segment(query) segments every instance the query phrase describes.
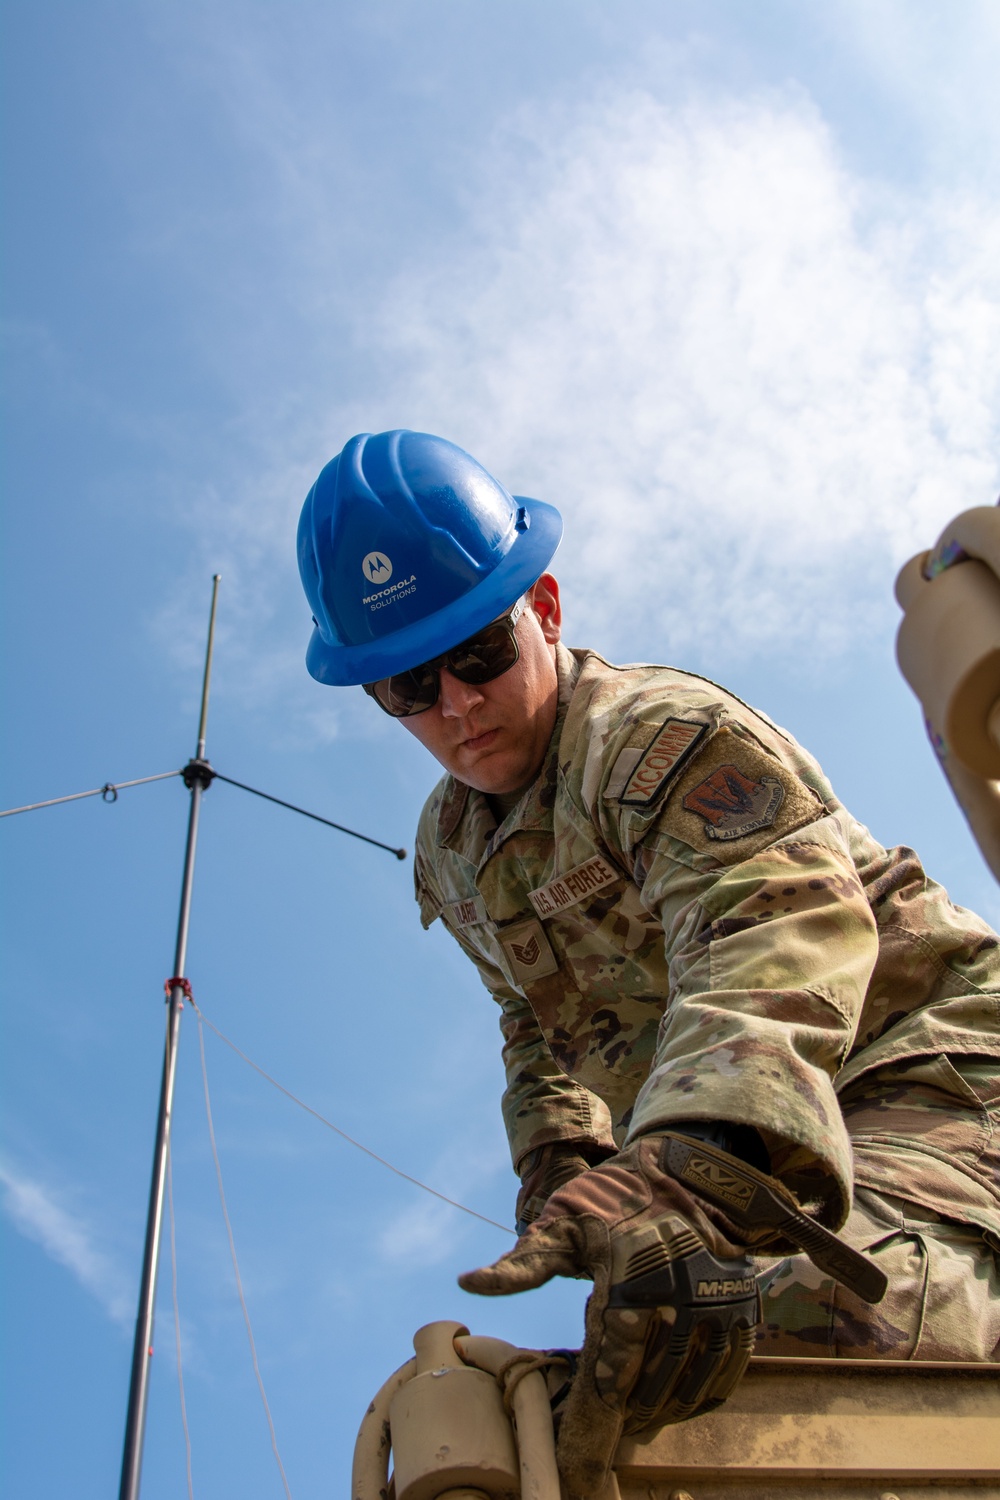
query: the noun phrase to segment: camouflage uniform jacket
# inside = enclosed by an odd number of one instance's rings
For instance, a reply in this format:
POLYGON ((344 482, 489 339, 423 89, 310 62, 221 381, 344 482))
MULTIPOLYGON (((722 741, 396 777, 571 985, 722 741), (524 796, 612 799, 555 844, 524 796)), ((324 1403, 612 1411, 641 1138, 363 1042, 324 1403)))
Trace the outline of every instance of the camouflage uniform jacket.
POLYGON ((586 1139, 616 1145, 652 1129, 704 1118, 752 1124, 771 1148, 773 1169, 834 1226, 849 1212, 853 1181, 897 1194, 984 1230, 1000 1248, 999 1128, 990 1130, 1000 1050, 1000 962, 997 937, 976 915, 954 906, 908 848, 885 851, 839 802, 815 760, 772 722, 707 680, 669 667, 610 665, 595 653, 557 647, 558 718, 543 770, 498 828, 486 797, 446 775, 424 806, 414 874, 423 924, 442 918, 500 1006, 507 1082, 503 1108, 513 1159, 552 1139, 586 1139))

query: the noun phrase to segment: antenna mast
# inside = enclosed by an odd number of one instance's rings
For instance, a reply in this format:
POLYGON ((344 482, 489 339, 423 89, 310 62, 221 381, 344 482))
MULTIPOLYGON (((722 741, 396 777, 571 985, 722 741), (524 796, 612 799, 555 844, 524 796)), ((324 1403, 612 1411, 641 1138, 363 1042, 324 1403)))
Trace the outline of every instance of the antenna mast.
POLYGON ((215 776, 205 756, 207 718, 218 590, 221 575, 215 574, 213 584, 196 753, 182 773, 191 794, 176 943, 172 976, 168 983, 169 994, 164 1055, 142 1269, 123 1450, 119 1500, 138 1500, 147 1405, 157 1277, 170 1135, 182 997, 188 987, 185 972, 194 869, 201 798, 215 776))

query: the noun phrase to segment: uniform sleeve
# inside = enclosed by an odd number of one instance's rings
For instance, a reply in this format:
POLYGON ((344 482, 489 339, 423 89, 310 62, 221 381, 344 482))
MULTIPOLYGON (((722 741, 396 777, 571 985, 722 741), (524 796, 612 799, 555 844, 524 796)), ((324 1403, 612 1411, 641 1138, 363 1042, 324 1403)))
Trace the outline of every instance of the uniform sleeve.
POLYGON ((526 1152, 553 1141, 584 1141, 615 1150, 610 1114, 604 1102, 564 1074, 554 1061, 527 1000, 502 982, 487 987, 501 1008, 502 1052, 507 1082, 502 1101, 503 1116, 515 1169, 526 1152))
POLYGON ((730 761, 743 766, 747 784, 782 786, 784 819, 746 839, 747 851, 711 839, 712 818, 723 816, 707 800, 697 767, 682 786, 667 795, 659 812, 632 825, 635 876, 645 905, 663 921, 669 969, 669 994, 651 1071, 637 1098, 630 1137, 689 1119, 730 1120, 756 1127, 771 1151, 773 1171, 836 1228, 846 1218, 852 1195, 852 1154, 832 1081, 850 1049, 878 951, 877 927, 848 849, 846 830, 785 764, 764 761, 759 747, 746 762, 736 738, 729 745, 730 761))
MULTIPOLYGON (((553 1141, 584 1141, 615 1150, 610 1113, 601 1099, 563 1073, 552 1057, 527 999, 509 984, 500 969, 486 960, 460 932, 444 924, 474 965, 489 994, 499 1004, 506 1086, 502 1100, 502 1111, 514 1169, 528 1151, 553 1141)), ((426 862, 418 853, 415 869, 416 892, 425 926, 441 914, 443 905, 426 862)))

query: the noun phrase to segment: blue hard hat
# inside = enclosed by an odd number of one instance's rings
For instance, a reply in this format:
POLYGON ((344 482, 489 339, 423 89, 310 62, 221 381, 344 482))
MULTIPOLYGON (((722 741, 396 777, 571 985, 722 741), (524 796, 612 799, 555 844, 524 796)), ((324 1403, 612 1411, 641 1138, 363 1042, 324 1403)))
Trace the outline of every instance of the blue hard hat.
POLYGON ((298 532, 298 564, 316 627, 305 655, 309 673, 328 685, 357 685, 410 669, 450 649, 508 610, 545 570, 561 539, 562 521, 557 509, 543 502, 509 494, 473 457, 443 438, 406 430, 357 435, 322 469, 303 506, 298 532))

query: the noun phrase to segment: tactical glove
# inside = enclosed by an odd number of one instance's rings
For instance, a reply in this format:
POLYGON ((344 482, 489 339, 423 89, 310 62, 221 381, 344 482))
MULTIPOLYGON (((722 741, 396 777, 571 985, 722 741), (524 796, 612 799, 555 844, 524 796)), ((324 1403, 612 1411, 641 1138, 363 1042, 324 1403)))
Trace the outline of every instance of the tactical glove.
POLYGON ((604 1487, 621 1434, 682 1420, 720 1405, 735 1387, 749 1358, 760 1313, 755 1276, 743 1247, 790 1239, 870 1301, 879 1300, 886 1283, 874 1266, 805 1216, 791 1195, 774 1179, 708 1144, 669 1134, 640 1138, 610 1161, 576 1177, 555 1193, 515 1248, 491 1265, 458 1278, 464 1290, 500 1296, 542 1285, 553 1276, 587 1274, 595 1283, 587 1306, 585 1342, 562 1415, 557 1452, 564 1483, 572 1495, 592 1495, 604 1487))
POLYGON ((553 1141, 527 1152, 518 1162, 518 1172, 521 1178, 521 1185, 516 1202, 516 1231, 519 1236, 537 1219, 551 1195, 574 1178, 616 1153, 612 1147, 603 1147, 591 1141, 573 1141, 553 1141))

